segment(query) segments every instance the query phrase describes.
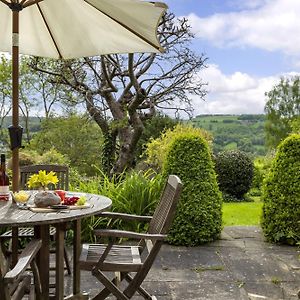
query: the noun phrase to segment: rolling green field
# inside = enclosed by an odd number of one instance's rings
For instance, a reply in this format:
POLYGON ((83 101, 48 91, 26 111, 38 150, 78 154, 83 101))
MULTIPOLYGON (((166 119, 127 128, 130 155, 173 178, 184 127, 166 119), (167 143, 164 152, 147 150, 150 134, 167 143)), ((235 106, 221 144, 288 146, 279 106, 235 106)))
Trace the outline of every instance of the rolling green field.
POLYGON ((213 148, 215 153, 225 150, 239 149, 253 155, 254 156, 266 154, 265 143, 265 135, 264 131, 265 117, 264 115, 200 115, 191 120, 194 127, 202 128, 212 133, 214 139, 213 148))

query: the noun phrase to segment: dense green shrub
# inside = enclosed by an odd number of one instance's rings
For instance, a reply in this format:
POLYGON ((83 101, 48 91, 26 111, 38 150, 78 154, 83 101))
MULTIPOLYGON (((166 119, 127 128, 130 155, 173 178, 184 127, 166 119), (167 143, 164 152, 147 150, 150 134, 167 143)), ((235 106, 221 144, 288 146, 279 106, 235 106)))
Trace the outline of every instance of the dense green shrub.
POLYGON ((252 183, 253 173, 253 163, 246 153, 238 150, 230 150, 228 151, 224 151, 218 154, 215 158, 215 166, 219 187, 221 191, 242 200, 244 196, 250 189, 252 183))
MULTIPOLYGON (((141 215, 152 215, 155 209, 157 203, 160 197, 161 191, 164 184, 164 179, 162 175, 154 173, 149 170, 147 173, 137 172, 125 173, 121 181, 117 176, 110 179, 102 173, 97 177, 87 179, 87 181, 81 183, 78 189, 80 191, 97 194, 100 194, 109 197, 112 201, 112 211, 141 215)), ((96 228, 107 227, 108 220, 96 217, 90 217, 92 218, 87 218, 82 221, 82 240, 92 242, 94 238, 92 230, 96 228)), ((145 223, 129 221, 130 222, 119 221, 112 225, 114 228, 137 231, 144 231, 145 223)))
POLYGON ((146 146, 147 163, 153 166, 159 170, 161 170, 165 161, 170 145, 178 138, 182 136, 184 137, 188 134, 195 136, 204 137, 211 145, 212 139, 211 134, 205 130, 200 128, 195 128, 189 125, 177 124, 173 129, 169 129, 162 133, 159 138, 151 139, 149 143, 146 146))
POLYGON ((193 246, 218 239, 222 228, 222 214, 221 210, 222 204, 222 198, 218 187, 208 144, 204 138, 194 134, 187 134, 189 135, 179 137, 175 139, 169 150, 164 166, 164 175, 174 174, 179 176, 183 183, 183 189, 177 210, 176 215, 169 234, 169 242, 176 245, 182 245, 193 246))
POLYGON ((300 156, 300 134, 294 134, 284 140, 278 147, 277 153, 273 161, 271 169, 263 184, 263 192, 262 197, 264 201, 263 209, 262 224, 263 231, 266 237, 269 241, 274 242, 294 244, 300 241, 300 156))

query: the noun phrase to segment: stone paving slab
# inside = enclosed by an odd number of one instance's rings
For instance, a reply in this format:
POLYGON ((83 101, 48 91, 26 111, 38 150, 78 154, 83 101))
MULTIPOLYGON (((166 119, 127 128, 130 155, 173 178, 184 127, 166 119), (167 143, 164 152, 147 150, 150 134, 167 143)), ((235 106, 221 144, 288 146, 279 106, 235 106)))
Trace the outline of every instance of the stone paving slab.
MULTIPOLYGON (((198 247, 177 247, 164 244, 154 265, 144 283, 144 287, 151 293, 157 296, 157 300, 175 300, 179 299, 190 300, 259 300, 263 299, 272 300, 298 300, 297 292, 300 288, 300 263, 299 259, 300 249, 295 247, 273 245, 265 242, 259 227, 251 226, 224 227, 221 240, 198 247)), ((89 292, 91 296, 96 294, 101 287, 100 283, 88 272, 82 272, 81 286, 83 290, 89 292)), ((66 277, 66 292, 69 291, 71 279, 66 277)), ((144 299, 137 296, 132 299, 144 299)), ((115 299, 113 296, 108 299, 115 299)))

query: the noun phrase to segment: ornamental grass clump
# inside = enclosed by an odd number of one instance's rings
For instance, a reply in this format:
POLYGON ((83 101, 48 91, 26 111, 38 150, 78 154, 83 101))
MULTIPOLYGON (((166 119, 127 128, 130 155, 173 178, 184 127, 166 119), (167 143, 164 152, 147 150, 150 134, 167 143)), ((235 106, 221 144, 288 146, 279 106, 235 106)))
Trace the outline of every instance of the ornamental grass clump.
POLYGON ((196 246, 217 239, 221 233, 222 225, 222 197, 217 184, 215 171, 214 170, 208 143, 204 138, 189 133, 188 135, 179 137, 173 142, 167 155, 164 167, 164 172, 165 176, 172 174, 179 176, 183 183, 183 189, 172 226, 169 232, 169 243, 177 245, 196 246))
POLYGON ((264 202, 262 220, 262 226, 264 234, 268 241, 278 243, 296 244, 300 242, 300 134, 294 134, 282 141, 278 147, 276 155, 272 163, 271 169, 263 184, 262 198, 264 202))

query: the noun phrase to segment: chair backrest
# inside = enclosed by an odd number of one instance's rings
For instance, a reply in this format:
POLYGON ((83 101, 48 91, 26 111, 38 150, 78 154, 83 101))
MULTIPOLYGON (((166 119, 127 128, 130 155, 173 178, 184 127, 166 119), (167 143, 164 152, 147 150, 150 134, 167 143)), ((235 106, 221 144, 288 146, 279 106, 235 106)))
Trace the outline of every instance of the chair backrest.
POLYGON ((50 185, 48 189, 57 189, 68 190, 69 188, 69 170, 67 166, 59 165, 27 165, 29 166, 24 166, 20 167, 20 189, 24 189, 24 190, 28 189, 27 184, 28 179, 31 175, 36 174, 41 170, 46 170, 44 171, 49 172, 51 171, 55 172, 57 177, 58 177, 59 182, 58 183, 55 187, 50 185))
MULTIPOLYGON (((177 206, 182 188, 182 182, 178 177, 174 175, 170 175, 162 193, 159 203, 154 213, 151 221, 149 225, 148 233, 157 234, 167 234, 175 215, 177 206)), ((156 257, 164 241, 160 240, 153 243, 151 240, 141 240, 139 244, 141 247, 141 251, 144 252, 147 248, 148 255, 144 255, 144 261, 142 266, 130 282, 130 283, 124 291, 124 294, 129 298, 131 298, 146 276, 151 268, 156 257)))
POLYGON ((149 233, 166 234, 168 231, 174 218, 178 201, 179 201, 180 194, 182 189, 182 182, 178 177, 174 175, 170 175, 162 193, 160 200, 154 213, 151 222, 150 222, 148 231, 149 233))

